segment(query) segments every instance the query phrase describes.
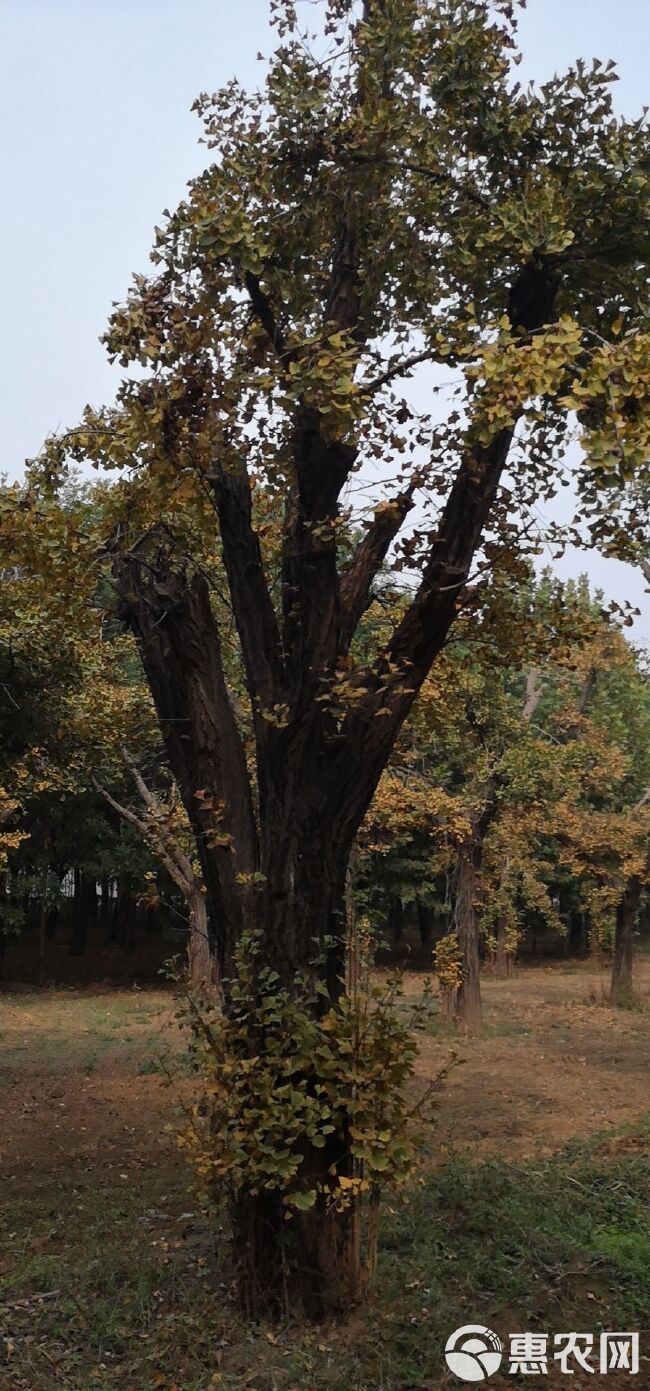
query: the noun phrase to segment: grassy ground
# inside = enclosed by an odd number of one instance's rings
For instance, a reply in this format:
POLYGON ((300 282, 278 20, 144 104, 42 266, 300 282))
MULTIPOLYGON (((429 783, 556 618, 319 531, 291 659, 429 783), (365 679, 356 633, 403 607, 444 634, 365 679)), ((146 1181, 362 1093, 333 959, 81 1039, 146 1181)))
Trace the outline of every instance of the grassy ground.
MULTIPOLYGON (((486 981, 486 1037, 462 1047, 466 1065, 453 1072, 444 1095, 420 1185, 386 1210, 378 1290, 368 1308, 342 1328, 278 1329, 240 1325, 229 1302, 218 1238, 174 1144, 177 1090, 166 1085, 159 1058, 180 1056, 167 996, 160 992, 7 996, 0 1001, 0 1154, 3 1169, 0 1247, 0 1388, 4 1391, 246 1391, 430 1391, 461 1384, 445 1371, 442 1350, 449 1331, 466 1322, 486 1323, 498 1332, 645 1329, 637 1388, 650 1388, 650 1120, 646 1116, 650 1050, 647 1008, 616 1014, 602 1005, 593 979, 583 971, 547 968, 527 972, 505 985, 486 981)), ((443 1028, 436 1025, 423 1041, 420 1069, 426 1076, 450 1050, 443 1028)), ((566 1378, 550 1372, 545 1386, 596 1384, 600 1377, 566 1378)), ((517 1379, 497 1373, 489 1386, 513 1386, 517 1379)), ((628 1384, 623 1373, 610 1375, 613 1386, 628 1384)), ((180 1091, 192 1084, 180 1075, 180 1091)))

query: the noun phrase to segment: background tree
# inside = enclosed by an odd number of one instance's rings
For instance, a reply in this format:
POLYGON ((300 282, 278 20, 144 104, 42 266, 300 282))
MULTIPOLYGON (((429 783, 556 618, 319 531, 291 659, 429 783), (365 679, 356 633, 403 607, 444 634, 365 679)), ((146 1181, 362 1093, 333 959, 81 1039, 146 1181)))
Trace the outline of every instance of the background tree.
POLYGON ((191 985, 196 988, 210 984, 213 978, 213 961, 210 945, 205 890, 202 879, 193 860, 191 848, 186 845, 189 829, 183 808, 179 804, 177 789, 173 784, 164 795, 148 786, 141 772, 132 762, 126 750, 124 756, 139 795, 140 805, 137 810, 117 799, 116 795, 97 782, 97 787, 105 801, 128 825, 133 826, 180 891, 188 912, 188 976, 191 985))
POLYGON ((449 1010, 466 1029, 480 1025, 479 963, 483 954, 499 974, 506 974, 524 930, 532 923, 565 934, 567 915, 590 920, 593 951, 608 954, 614 945, 614 919, 620 890, 644 853, 643 789, 648 775, 648 687, 643 661, 626 643, 619 626, 590 594, 585 580, 561 585, 547 572, 539 582, 475 592, 472 614, 459 617, 453 637, 425 684, 397 743, 361 832, 355 870, 364 907, 378 926, 392 930, 401 920, 394 903, 435 903, 444 933, 453 934, 435 949, 443 972, 454 961, 449 1010), (472 893, 461 883, 469 842, 473 852, 472 893), (463 986, 468 974, 474 986, 473 1018, 463 986))
POLYGON ((160 736, 134 642, 109 616, 110 593, 104 574, 93 565, 78 598, 65 567, 78 546, 77 526, 102 515, 102 490, 73 486, 55 511, 21 509, 22 528, 16 531, 13 508, 21 491, 5 490, 0 497, 0 516, 11 523, 0 529, 2 621, 0 625, 0 740, 5 788, 3 840, 2 942, 27 928, 27 939, 18 952, 30 975, 42 980, 68 933, 70 955, 83 958, 92 931, 91 946, 98 947, 97 928, 106 942, 132 948, 137 918, 144 919, 142 900, 149 893, 152 862, 148 849, 126 833, 93 788, 93 775, 103 777, 116 797, 126 779, 120 744, 127 739, 141 759, 157 768, 162 782, 160 736))

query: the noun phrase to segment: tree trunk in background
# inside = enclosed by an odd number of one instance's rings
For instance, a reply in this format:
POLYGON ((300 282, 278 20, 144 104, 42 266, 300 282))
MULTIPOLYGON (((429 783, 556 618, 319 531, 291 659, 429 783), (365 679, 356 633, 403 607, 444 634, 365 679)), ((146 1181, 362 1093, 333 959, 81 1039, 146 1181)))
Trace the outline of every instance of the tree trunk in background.
MULTIPOLYGON (((4 929, 4 922, 0 918, 0 983, 6 979, 7 935, 4 929)), ((0 903, 2 904, 3 916, 8 903, 8 879, 5 873, 0 876, 0 903)))
POLYGON ((46 925, 46 937, 48 941, 53 941, 55 938, 60 915, 59 903, 52 903, 47 910, 46 925))
POLYGON ((641 881, 639 876, 634 876, 628 882, 617 908, 614 953, 610 997, 611 1003, 615 1005, 629 1004, 633 994, 633 960, 634 936, 639 910, 641 894, 641 881))
POLYGON ((102 908, 101 919, 106 942, 110 944, 113 940, 114 926, 118 900, 120 881, 110 879, 102 882, 102 908), (115 883, 115 893, 110 892, 115 883))
POLYGON ((38 946, 37 951, 36 974, 37 984, 42 984, 45 978, 45 967, 47 940, 48 908, 47 896, 49 877, 49 866, 43 872, 41 881, 38 923, 38 946))
POLYGON ((404 911, 401 899, 397 898, 391 898, 389 903, 388 914, 388 930, 393 948, 397 949, 401 944, 403 936, 404 924, 404 911))
POLYGON ((508 978, 510 974, 511 964, 511 959, 506 947, 506 924, 500 915, 497 925, 496 951, 494 961, 494 973, 497 978, 502 979, 508 978))
POLYGON ((132 937, 132 921, 135 909, 130 887, 123 879, 117 879, 117 893, 114 901, 108 940, 110 944, 124 946, 128 945, 129 933, 132 937))
POLYGON ((209 938, 207 905, 206 896, 202 885, 198 885, 188 899, 189 918, 188 935, 188 973, 190 985, 196 987, 213 982, 215 973, 209 938))
POLYGON ((88 925, 94 923, 96 915, 96 888, 94 880, 86 878, 79 869, 74 868, 74 892, 72 930, 69 950, 70 955, 80 957, 85 954, 88 925))
POLYGON ((569 953, 584 958, 588 953, 588 944, 589 922, 587 912, 575 911, 571 913, 569 933, 569 953))
POLYGON ((47 934, 47 923, 48 915, 47 900, 44 893, 40 906, 38 928, 38 946, 37 955, 36 974, 37 984, 42 984, 45 978, 45 969, 47 934))
POLYGON ((111 892, 111 881, 109 877, 102 877, 100 884, 99 915, 100 926, 104 931, 108 927, 112 903, 111 892))
MULTIPOLYGON (((496 950, 494 958, 494 973, 497 978, 502 979, 507 978, 510 972, 510 958, 507 948, 507 922, 503 908, 503 900, 501 896, 496 936, 496 950)), ((527 683, 527 700, 524 715, 530 718, 536 707, 532 697, 539 698, 540 686, 534 682, 530 673, 527 683)), ((500 874, 500 895, 504 894, 507 886, 510 868, 510 856, 506 855, 503 861, 500 874)))
POLYGON ((482 1008, 480 988, 480 951, 479 924, 477 910, 478 875, 481 856, 481 842, 472 836, 460 846, 457 874, 454 913, 454 927, 460 947, 462 978, 457 996, 456 1015, 459 1026, 467 1033, 478 1033, 482 1024, 482 1008))
POLYGON ((423 951, 430 955, 433 943, 434 921, 433 910, 427 905, 419 902, 417 906, 418 914, 418 921, 421 943, 423 951))

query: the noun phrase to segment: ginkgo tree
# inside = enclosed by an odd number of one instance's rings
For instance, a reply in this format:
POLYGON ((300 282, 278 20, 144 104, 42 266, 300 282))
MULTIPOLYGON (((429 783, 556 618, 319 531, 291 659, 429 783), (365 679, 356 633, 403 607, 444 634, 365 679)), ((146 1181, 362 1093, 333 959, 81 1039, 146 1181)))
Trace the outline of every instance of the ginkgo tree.
MULTIPOLYGON (((616 119, 609 100, 613 66, 581 63, 537 89, 517 85, 514 5, 501 0, 325 0, 315 7, 271 0, 279 40, 260 90, 247 93, 236 80, 197 103, 213 159, 156 233, 153 276, 140 275, 111 319, 105 345, 128 373, 111 409, 87 411, 79 427, 48 444, 31 484, 51 498, 71 459, 119 470, 108 546, 124 620, 136 636, 173 772, 195 835, 222 977, 230 979, 247 931, 287 1010, 306 974, 318 984, 310 1007, 317 1022, 345 1008, 345 884, 351 847, 402 724, 444 645, 476 565, 510 566, 529 541, 529 507, 556 491, 567 436, 579 422, 584 508, 647 464, 648 146, 643 122, 616 119), (386 562, 415 577, 411 596, 388 638, 373 652, 355 636, 386 562), (232 622, 240 647, 247 697, 245 712, 231 697, 224 653, 232 622), (203 561, 206 530, 220 548, 224 576, 221 614, 203 561), (349 550, 349 523, 357 486, 375 490, 357 546, 349 550), (270 545, 264 503, 282 515, 281 537, 270 545), (420 371, 417 406, 403 381, 420 371)), ((240 1147, 231 1210, 247 1307, 302 1307, 312 1314, 347 1307, 361 1289, 360 1205, 369 1187, 358 1175, 389 1169, 391 1127, 355 1140, 353 1088, 302 1130, 291 1119, 292 1098, 321 1097, 338 1030, 327 1026, 311 1065, 298 1053, 295 1078, 285 1095, 287 1145, 272 1144, 262 1115, 248 1142, 270 1149, 266 1178, 240 1147)), ((234 1076, 250 1078, 254 1057, 235 1055, 234 1076)), ((230 1042, 240 1053, 251 1033, 233 1031, 230 1042)), ((274 1013, 264 1013, 267 1043, 274 1013)))

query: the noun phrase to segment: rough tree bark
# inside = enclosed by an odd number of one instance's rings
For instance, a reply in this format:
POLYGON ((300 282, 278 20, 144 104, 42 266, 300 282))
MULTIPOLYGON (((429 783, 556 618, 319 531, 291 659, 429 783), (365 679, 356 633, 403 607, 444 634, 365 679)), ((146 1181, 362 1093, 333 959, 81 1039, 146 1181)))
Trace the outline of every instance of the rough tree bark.
POLYGON ((210 947, 208 917, 204 886, 200 883, 191 887, 187 895, 187 902, 189 919, 188 932, 188 974, 191 984, 195 986, 212 982, 214 974, 214 963, 210 947))

